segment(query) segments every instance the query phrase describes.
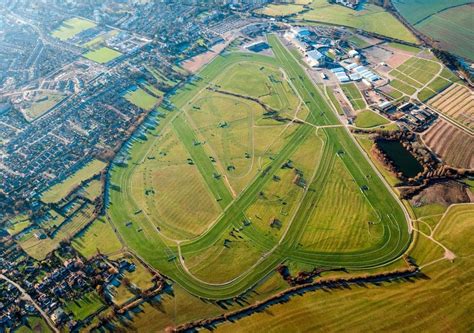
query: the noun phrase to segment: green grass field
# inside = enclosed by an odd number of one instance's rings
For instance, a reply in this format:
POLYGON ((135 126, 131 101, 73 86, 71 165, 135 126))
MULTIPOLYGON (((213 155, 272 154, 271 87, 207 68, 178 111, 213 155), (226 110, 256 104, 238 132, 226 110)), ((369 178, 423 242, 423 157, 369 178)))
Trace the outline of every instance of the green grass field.
POLYGON ((313 9, 298 16, 298 19, 309 22, 325 23, 337 25, 342 25, 358 29, 360 29, 413 43, 417 43, 415 36, 393 16, 382 8, 371 4, 364 4, 364 9, 360 11, 356 11, 340 5, 330 4, 325 0, 314 0, 310 6, 313 9))
POLYGON ((135 90, 128 91, 124 96, 124 98, 133 104, 143 109, 147 110, 151 110, 158 103, 159 99, 147 93, 142 89, 137 87, 135 90))
POLYGON ((366 108, 366 104, 364 99, 361 93, 357 87, 354 83, 350 83, 346 84, 340 85, 341 88, 351 104, 356 111, 361 110, 366 108))
POLYGON ((24 113, 29 119, 34 120, 40 117, 48 112, 48 111, 65 98, 65 95, 60 93, 39 93, 39 95, 35 97, 31 104, 28 108, 24 109, 24 113))
POLYGON ((26 215, 20 215, 7 221, 6 228, 7 232, 11 235, 15 235, 19 233, 29 226, 31 223, 30 218, 26 215))
POLYGON ((76 320, 83 320, 100 309, 106 305, 102 301, 99 296, 96 292, 90 292, 90 293, 83 295, 83 297, 79 299, 71 300, 66 303, 65 310, 71 313, 76 320))
POLYGON ((73 247, 86 258, 90 258, 99 253, 107 255, 119 251, 122 246, 113 231, 111 226, 108 222, 101 219, 98 219, 90 225, 83 233, 75 237, 72 242, 73 247))
POLYGON ((55 37, 59 39, 64 41, 69 39, 73 37, 77 34, 85 30, 95 27, 96 25, 94 22, 80 18, 70 18, 72 19, 65 20, 58 29, 54 30, 51 34, 55 37))
MULTIPOLYGON (((39 238, 34 234, 45 233, 37 229, 32 229, 22 236, 18 241, 18 243, 27 254, 38 260, 42 260, 50 253, 58 247, 61 241, 71 239, 93 219, 94 206, 89 204, 88 204, 79 211, 64 224, 59 228, 54 227, 55 231, 51 237, 39 238)), ((98 246, 95 243, 94 246, 98 246)))
POLYGON ((64 198, 68 194, 83 181, 86 180, 99 173, 104 169, 106 164, 99 160, 93 160, 77 171, 72 175, 61 182, 53 186, 41 195, 41 200, 46 203, 50 203, 57 202, 64 198))
POLYGON ((389 120, 375 112, 370 110, 365 110, 360 112, 359 112, 356 119, 355 124, 357 127, 366 128, 379 127, 377 126, 385 125, 389 123, 389 120))
POLYGON ((104 64, 109 62, 117 58, 122 55, 122 53, 113 49, 111 49, 107 47, 101 47, 101 48, 94 50, 88 51, 88 52, 84 54, 84 57, 91 60, 101 64, 104 64))
POLYGON ((422 270, 426 277, 408 281, 352 286, 350 288, 310 292, 284 303, 272 306, 264 311, 243 318, 233 323, 228 323, 217 327, 217 332, 280 331, 290 331, 301 332, 325 330, 330 331, 351 331, 355 328, 368 331, 377 330, 398 331, 427 330, 469 331, 473 323, 469 312, 472 302, 470 295, 474 292, 473 287, 469 282, 473 271, 472 240, 467 242, 465 235, 473 232, 474 224, 474 208, 472 204, 451 207, 441 221, 434 235, 435 239, 453 251, 458 257, 452 262, 445 260, 435 261, 443 257, 442 248, 422 235, 418 236, 411 254, 417 262, 421 258, 427 265, 422 270), (341 313, 345 315, 341 321, 341 313))
MULTIPOLYGON (((299 63, 273 35, 268 38, 276 57, 233 53, 218 57, 200 72, 200 80, 184 87, 170 98, 178 111, 167 112, 157 128, 149 133, 147 140, 138 140, 130 149, 127 165, 113 168, 111 176, 110 205, 108 212, 115 226, 130 248, 193 295, 214 299, 222 299, 235 296, 257 283, 286 258, 300 265, 343 265, 349 267, 371 267, 389 262, 403 252, 410 240, 402 209, 385 187, 320 93, 307 76, 299 63), (203 221, 206 229, 196 230, 200 234, 178 244, 156 225, 161 221, 154 216, 146 218, 142 216, 151 204, 136 195, 140 177, 150 184, 143 169, 147 159, 159 164, 187 161, 185 167, 195 170, 222 211, 215 220, 203 221), (329 243, 316 250, 298 245, 306 231, 325 227, 317 217, 309 224, 310 216, 317 216, 319 209, 314 210, 314 205, 336 209, 339 201, 326 198, 323 189, 327 173, 342 180, 341 191, 346 185, 353 193, 354 210, 349 213, 365 221, 371 213, 380 215, 379 225, 373 227, 373 239, 369 240, 365 230, 343 249, 341 241, 331 248, 329 243), (289 113, 295 113, 299 103, 294 100, 294 88, 308 109, 304 124, 294 125, 266 122, 248 127, 262 111, 244 96, 258 97, 279 110, 287 108, 289 113), (258 166, 255 174, 239 192, 233 191, 226 157, 240 155, 248 150, 249 144, 259 148, 261 156, 253 162, 258 166), (259 222, 255 215, 267 214, 267 208, 286 217, 279 232, 269 225, 270 221, 259 222), (297 171, 281 169, 284 164, 292 160, 302 170, 303 180, 291 175, 297 171), (320 148, 322 165, 309 163, 303 156, 314 153, 320 148), (222 98, 226 95, 205 88, 215 87, 245 95, 241 97, 222 98), (252 139, 248 132, 251 127, 262 129, 260 140, 252 139), (259 68, 251 79, 242 68, 259 68), (333 125, 337 128, 322 128, 318 130, 319 139, 313 137, 317 126, 333 125), (160 153, 170 153, 169 161, 157 160, 160 153), (266 135, 274 135, 276 139, 260 142, 266 135), (184 146, 173 153, 171 149, 179 143, 184 146), (299 191, 296 181, 305 184, 299 191), (167 138, 167 132, 179 139, 167 138), (317 140, 305 145, 306 140, 317 140), (232 72, 222 72, 223 67, 232 72), (210 284, 209 280, 222 284, 210 284)), ((346 230, 346 238, 359 233, 360 224, 355 223, 346 230)), ((193 187, 196 181, 188 181, 182 185, 182 192, 193 187)), ((251 150, 246 158, 251 159, 256 153, 251 150)), ((177 178, 183 178, 185 173, 177 171, 177 178)), ((195 227, 182 225, 191 233, 195 227)))
POLYGON ((294 15, 304 10, 305 9, 302 5, 292 4, 271 4, 262 9, 257 10, 257 14, 258 13, 274 17, 285 16, 294 15))
POLYGON ((450 1, 434 0, 420 0, 408 2, 408 1, 395 0, 394 5, 407 20, 417 29, 439 42, 441 48, 460 56, 472 60, 474 51, 471 40, 474 32, 474 27, 472 21, 472 0, 454 0, 450 1))

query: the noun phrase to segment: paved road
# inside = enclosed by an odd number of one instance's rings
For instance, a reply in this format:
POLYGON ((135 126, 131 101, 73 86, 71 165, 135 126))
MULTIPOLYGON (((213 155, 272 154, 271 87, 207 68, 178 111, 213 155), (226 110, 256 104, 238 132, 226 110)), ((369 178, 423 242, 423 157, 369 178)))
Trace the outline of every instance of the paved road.
POLYGON ((37 309, 40 314, 45 320, 50 328, 56 333, 57 333, 61 332, 56 327, 49 317, 42 309, 31 297, 22 287, 7 277, 2 274, 0 274, 0 279, 2 279, 13 285, 15 287, 20 291, 22 295, 21 298, 29 302, 37 309))

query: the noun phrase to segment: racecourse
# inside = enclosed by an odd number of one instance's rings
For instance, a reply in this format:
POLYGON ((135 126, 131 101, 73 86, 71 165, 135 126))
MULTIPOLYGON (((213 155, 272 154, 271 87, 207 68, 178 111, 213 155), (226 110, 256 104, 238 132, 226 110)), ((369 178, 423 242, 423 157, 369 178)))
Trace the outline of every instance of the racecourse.
MULTIPOLYGON (((110 172, 111 185, 108 190, 111 201, 106 213, 129 249, 194 295, 210 299, 229 299, 247 291, 272 272, 284 261, 302 265, 340 267, 359 269, 382 266, 399 258, 406 250, 411 240, 407 217, 400 203, 374 169, 344 126, 299 63, 275 35, 269 35, 268 40, 275 57, 243 53, 227 53, 218 57, 198 74, 198 79, 187 85, 170 98, 175 110, 160 118, 158 128, 148 131, 147 139, 137 139, 129 145, 126 165, 115 165, 110 172), (197 172, 220 210, 217 217, 207 221, 198 221, 204 230, 196 236, 195 229, 187 239, 173 238, 171 222, 164 223, 149 210, 149 205, 138 192, 143 191, 159 205, 173 204, 160 198, 160 188, 154 188, 142 170, 146 167, 158 174, 174 163, 163 159, 171 154, 183 173, 188 168, 197 172), (224 155, 236 152, 240 156, 243 152, 253 172, 234 190, 233 171, 224 155), (262 111, 250 97, 286 116, 296 114, 302 106, 310 111, 301 121, 290 117, 283 122, 260 116, 262 111), (272 229, 267 221, 256 222, 260 215, 257 207, 278 207, 281 230, 272 229), (164 145, 162 134, 171 129, 184 147, 173 153, 174 145, 164 145), (207 89, 219 86, 243 94, 224 103, 220 93, 207 89), (248 73, 239 74, 239 64, 254 68, 255 76, 250 83, 248 73), (298 186, 290 179, 302 170, 305 186, 298 186), (256 139, 256 133, 268 133, 272 140, 263 144, 256 139), (226 75, 241 76, 232 87, 226 75), (317 149, 311 150, 302 143, 312 141, 317 149), (338 180, 336 190, 332 191, 334 178, 338 180), (332 211, 333 221, 323 213, 332 211), (291 168, 282 169, 290 160, 291 168), (321 232, 330 227, 331 232, 321 232)), ((187 197, 174 201, 185 214, 194 208, 196 199, 183 189, 187 197)), ((237 173, 241 164, 235 164, 237 173)))

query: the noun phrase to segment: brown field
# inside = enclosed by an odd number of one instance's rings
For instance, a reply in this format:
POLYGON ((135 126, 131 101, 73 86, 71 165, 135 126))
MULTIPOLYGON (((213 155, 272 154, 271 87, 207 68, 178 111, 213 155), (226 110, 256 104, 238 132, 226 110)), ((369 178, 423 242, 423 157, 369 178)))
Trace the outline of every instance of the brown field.
POLYGON ((455 167, 474 169, 474 137, 462 130, 444 120, 441 120, 433 126, 425 133, 423 135, 423 139, 430 149, 434 152, 444 161, 448 164, 455 167))
POLYGON ((392 56, 388 59, 387 58, 386 62, 391 68, 395 68, 401 65, 410 58, 413 56, 410 54, 399 52, 394 52, 392 56))
POLYGON ((194 57, 183 62, 181 65, 184 69, 194 74, 198 72, 203 66, 207 64, 211 61, 225 49, 234 38, 226 38, 225 43, 219 43, 215 45, 208 51, 195 56, 194 57))
POLYGON ((454 84, 443 92, 432 99, 427 103, 432 107, 462 124, 474 130, 474 95, 470 89, 462 85, 454 84))

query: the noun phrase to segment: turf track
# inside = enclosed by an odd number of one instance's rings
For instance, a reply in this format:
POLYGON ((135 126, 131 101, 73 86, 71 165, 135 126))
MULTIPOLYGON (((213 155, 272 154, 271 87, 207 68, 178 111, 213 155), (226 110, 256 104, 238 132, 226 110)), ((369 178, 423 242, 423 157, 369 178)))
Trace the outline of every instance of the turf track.
MULTIPOLYGON (((115 168, 111 174, 112 184, 120 184, 120 191, 111 191, 111 205, 107 211, 114 225, 131 250, 196 296, 212 299, 227 299, 240 294, 253 286, 275 269, 278 264, 287 259, 316 266, 341 266, 349 268, 367 268, 383 265, 397 258, 405 251, 411 239, 404 213, 400 205, 388 190, 354 142, 345 128, 322 128, 327 138, 321 163, 314 179, 302 200, 300 208, 280 243, 265 235, 252 225, 243 226, 246 219, 244 212, 255 200, 263 187, 300 144, 317 126, 340 125, 338 118, 312 83, 297 61, 280 42, 275 35, 268 38, 276 58, 243 54, 231 54, 217 58, 200 73, 201 80, 185 87, 171 99, 180 110, 219 74, 220 69, 233 63, 247 61, 275 65, 282 68, 310 111, 305 124, 299 126, 263 173, 258 174, 250 185, 234 200, 223 182, 216 182, 212 175, 215 171, 202 147, 192 145, 196 137, 193 131, 178 115, 171 124, 182 140, 216 199, 221 199, 222 214, 202 235, 178 245, 162 237, 152 222, 142 217, 134 217, 130 212, 140 208, 131 195, 130 182, 135 166, 131 162, 127 168, 115 168), (363 250, 350 252, 314 252, 298 247, 298 242, 305 230, 307 218, 322 199, 318 190, 325 184, 325 179, 336 158, 341 158, 356 183, 360 186, 366 185, 369 189, 363 192, 368 202, 378 211, 383 227, 383 237, 378 243, 363 250), (201 251, 216 243, 232 226, 240 228, 247 238, 266 253, 252 267, 243 267, 240 275, 222 284, 207 283, 192 276, 183 264, 187 255, 201 251), (143 230, 139 231, 125 226, 127 220, 132 220, 143 230)), ((131 147, 131 160, 138 161, 144 159, 153 140, 148 140, 152 142, 136 143, 144 147, 131 147)), ((239 265, 237 258, 230 264, 239 265)))

